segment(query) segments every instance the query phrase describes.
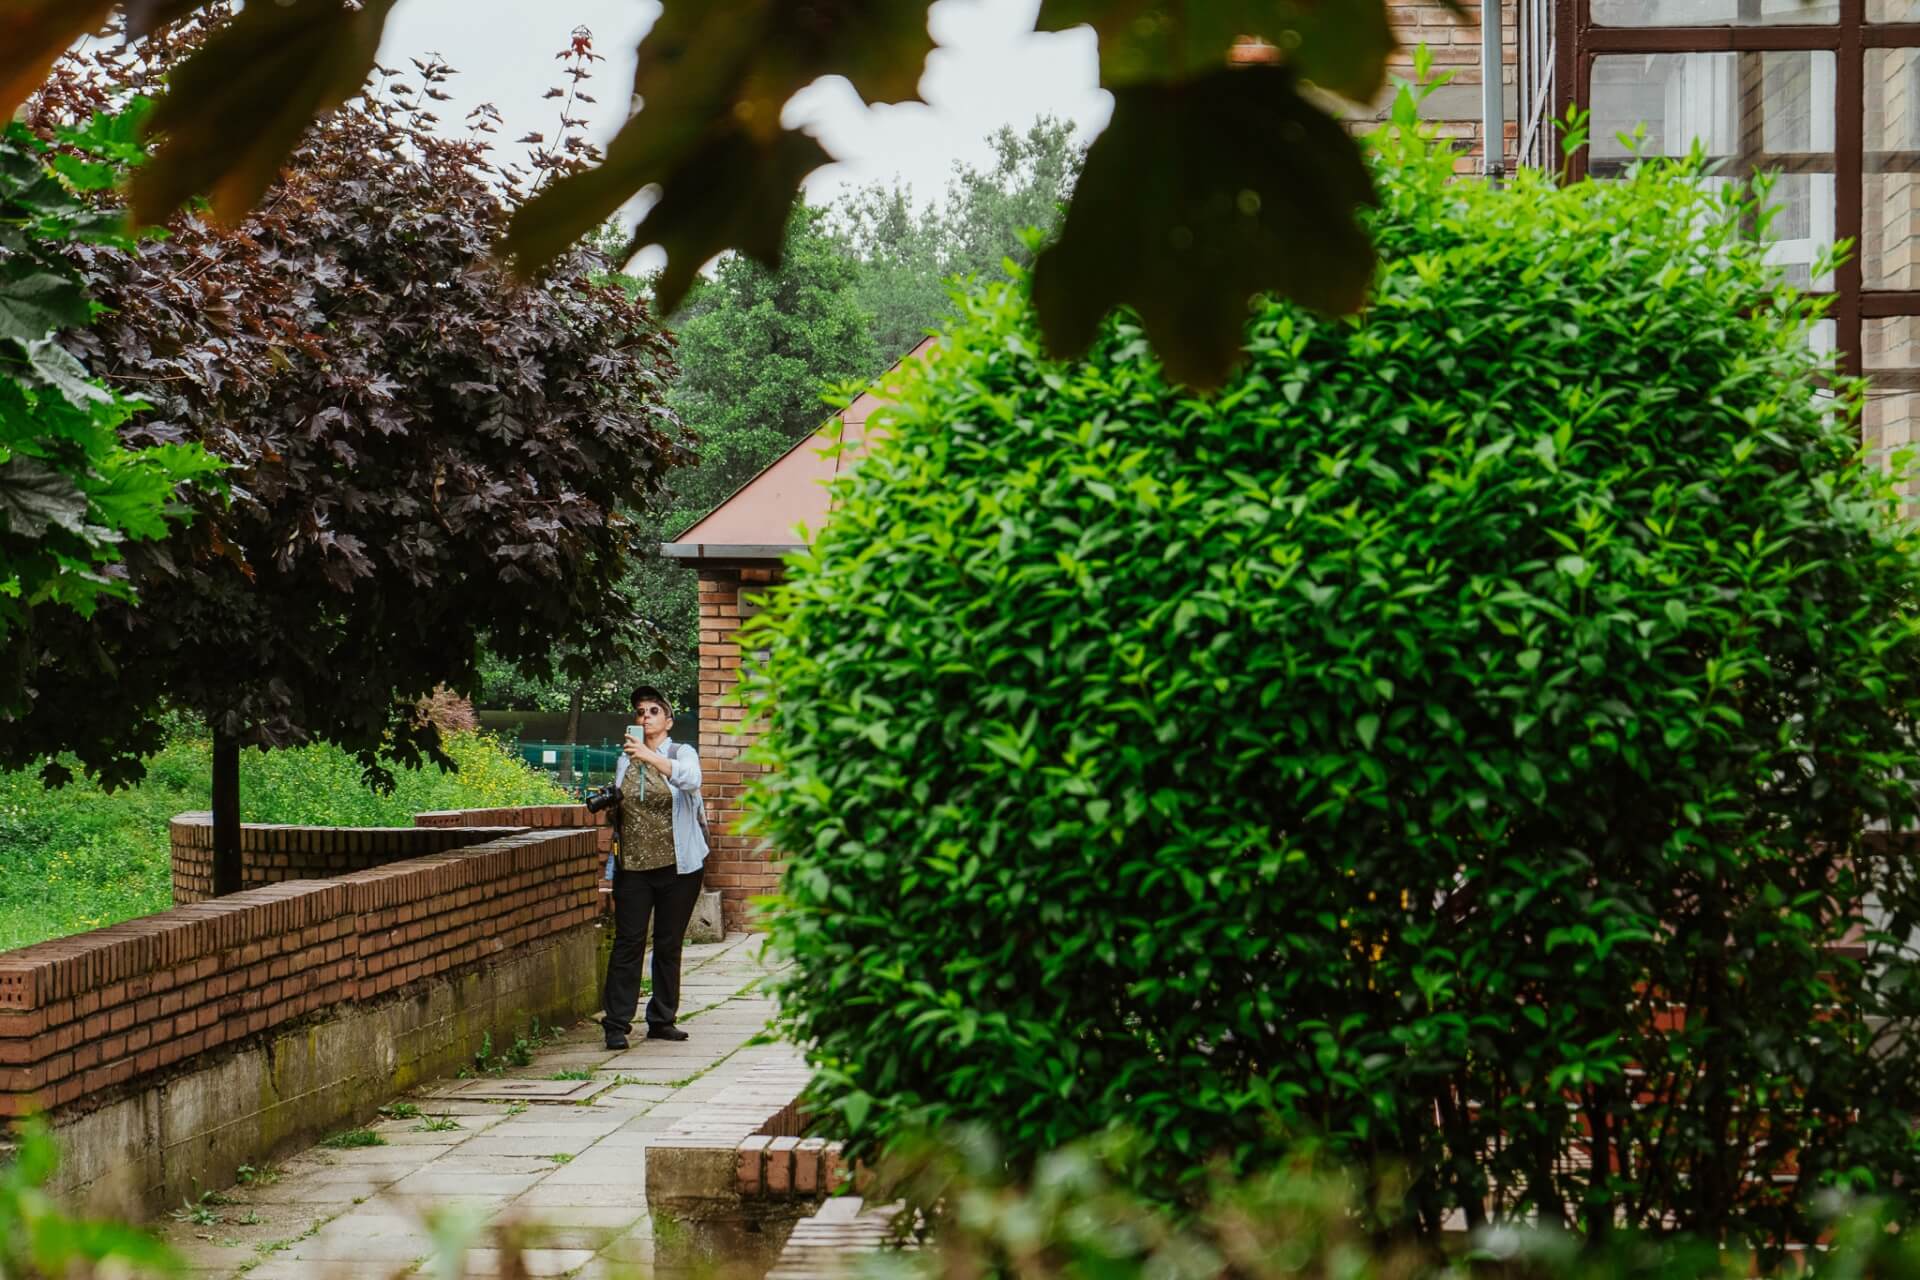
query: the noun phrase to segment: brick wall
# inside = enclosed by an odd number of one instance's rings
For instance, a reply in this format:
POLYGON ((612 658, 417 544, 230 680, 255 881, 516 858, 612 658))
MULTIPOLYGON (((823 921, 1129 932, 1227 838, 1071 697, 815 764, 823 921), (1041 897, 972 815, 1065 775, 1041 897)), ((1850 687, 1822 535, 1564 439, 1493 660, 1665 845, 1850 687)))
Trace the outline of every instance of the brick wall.
MULTIPOLYGON (((608 812, 593 814, 583 804, 424 812, 415 814, 416 827, 435 828, 465 828, 566 829, 595 828, 600 866, 604 870, 606 856, 613 849, 614 833, 608 812)), ((598 882, 601 912, 611 914, 611 880, 602 875, 598 882)))
POLYGON ((749 927, 750 898, 774 891, 784 866, 764 853, 758 840, 739 835, 735 829, 742 812, 742 796, 749 780, 767 769, 740 758, 753 739, 743 726, 744 713, 735 698, 742 655, 735 636, 745 617, 752 615, 754 588, 772 584, 778 571, 770 568, 721 569, 702 566, 699 581, 699 658, 700 752, 711 842, 704 884, 720 891, 726 927, 731 930, 749 927))
MULTIPOLYGON (((300 879, 325 879, 424 855, 466 847, 525 829, 585 828, 602 826, 602 819, 578 804, 429 812, 415 815, 415 826, 395 828, 333 828, 259 824, 244 824, 241 831, 242 889, 300 879)), ((169 825, 174 906, 212 900, 212 830, 210 813, 196 812, 177 815, 169 825)), ((612 829, 601 827, 602 850, 611 849, 612 829)))
POLYGON ((324 880, 290 880, 0 954, 0 1116, 58 1108, 311 1014, 363 1001, 592 922, 598 834, 590 830, 522 831, 324 880))
MULTIPOLYGON (((1433 0, 1388 0, 1391 23, 1402 48, 1389 62, 1391 74, 1412 78, 1412 50, 1424 42, 1432 56, 1435 75, 1449 74, 1448 82, 1428 95, 1422 108, 1423 117, 1435 122, 1440 132, 1465 150, 1456 167, 1462 174, 1479 172, 1483 155, 1480 52, 1482 5, 1468 1, 1458 17, 1433 0)), ((1505 167, 1511 171, 1517 153, 1519 132, 1517 82, 1518 42, 1516 28, 1518 7, 1510 4, 1499 11, 1502 29, 1503 154, 1505 167)), ((1357 114, 1362 121, 1384 118, 1393 99, 1389 91, 1369 110, 1357 114)))
MULTIPOLYGON (((498 828, 430 830, 411 828, 324 828, 255 824, 242 825, 242 889, 294 880, 324 879, 409 858, 468 846, 520 829, 529 824, 500 824, 498 828)), ((213 831, 209 812, 179 814, 169 822, 174 904, 178 906, 211 900, 213 831)))

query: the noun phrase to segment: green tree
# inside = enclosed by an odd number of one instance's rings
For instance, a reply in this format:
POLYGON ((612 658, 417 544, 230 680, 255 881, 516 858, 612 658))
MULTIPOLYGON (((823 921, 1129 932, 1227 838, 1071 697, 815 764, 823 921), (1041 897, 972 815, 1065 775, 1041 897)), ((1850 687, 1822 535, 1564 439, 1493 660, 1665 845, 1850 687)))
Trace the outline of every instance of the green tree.
POLYGON ((60 334, 91 323, 95 306, 69 253, 77 245, 133 246, 117 214, 97 208, 83 193, 116 183, 140 149, 133 143, 144 101, 121 114, 101 116, 65 132, 59 153, 15 122, 0 130, 0 725, 25 710, 31 691, 25 677, 44 641, 39 633, 68 612, 89 618, 104 601, 131 599, 133 591, 121 562, 125 543, 159 537, 191 515, 177 497, 182 484, 220 470, 219 462, 194 443, 166 442, 129 449, 117 430, 142 407, 138 400, 105 387, 61 343, 60 334))
POLYGON ((823 210, 802 204, 791 215, 781 266, 772 270, 742 255, 731 256, 689 294, 686 306, 671 319, 679 342, 680 373, 668 400, 694 442, 698 462, 672 481, 673 509, 663 527, 671 534, 703 515, 829 416, 822 394, 832 384, 873 376, 882 365, 867 320, 855 298, 860 272, 823 210))
MULTIPOLYGON (((666 399, 675 427, 694 461, 670 475, 666 494, 656 504, 631 512, 637 544, 657 543, 683 532, 802 438, 819 428, 831 412, 823 396, 832 385, 877 374, 886 358, 875 346, 858 294, 864 271, 827 211, 802 204, 788 218, 788 245, 776 270, 741 255, 730 255, 697 285, 673 320, 679 373, 666 399)), ((620 587, 624 606, 659 629, 661 641, 651 652, 626 658, 602 654, 583 654, 581 677, 557 682, 510 676, 498 662, 482 696, 490 706, 498 696, 543 709, 568 711, 574 723, 585 706, 625 707, 627 692, 638 683, 656 684, 679 707, 697 698, 697 585, 695 571, 655 556, 637 559, 620 587)), ((643 284, 627 276, 623 285, 638 292, 643 284)))
POLYGON ((971 299, 938 358, 907 377, 887 435, 838 488, 836 515, 742 642, 771 654, 748 678, 772 773, 753 797, 757 833, 792 856, 773 918, 784 1029, 815 1065, 814 1113, 835 1117, 861 1159, 913 1127, 970 1121, 997 1131, 1016 1170, 1067 1140, 1125 1125, 1144 1143, 1140 1177, 1174 1200, 1208 1165, 1255 1170, 1312 1135, 1359 1169, 1406 1172, 1405 1227, 1438 1241, 1450 1219, 1563 1222, 1598 1240, 1620 1225, 1782 1245, 1813 1239, 1824 1188, 1860 1184, 1906 1197, 1920 1184, 1920 886, 1907 834, 1920 815, 1920 541, 1887 474, 1860 459, 1857 385, 1823 396, 1832 374, 1807 343, 1823 304, 1786 291, 1744 230, 1759 213, 1745 193, 1706 190, 1696 169, 1648 164, 1615 181, 1564 186, 1530 173, 1505 188, 1452 181, 1453 154, 1420 138, 1406 97, 1377 172, 1382 278, 1364 316, 1334 320, 1274 301, 1250 325, 1248 369, 1216 398, 1196 399, 1169 376, 1134 321, 1111 322, 1086 361, 1049 361, 1025 293, 999 286, 971 299))
MULTIPOLYGON (((831 385, 874 375, 883 363, 856 295, 861 273, 825 211, 802 204, 789 217, 786 249, 776 270, 741 255, 728 256, 689 296, 686 306, 674 318, 680 372, 667 399, 695 461, 670 476, 668 497, 658 508, 637 516, 640 540, 655 542, 677 536, 823 422, 830 413, 823 396, 831 385)), ((635 563, 624 587, 638 613, 660 626, 663 641, 655 655, 598 679, 613 705, 624 706, 627 690, 640 681, 658 685, 680 707, 697 698, 697 581, 695 572, 675 562, 649 557, 635 563)))
POLYGON ((995 157, 986 169, 959 164, 942 199, 918 208, 909 189, 896 185, 873 184, 851 193, 832 208, 833 220, 863 267, 854 289, 855 302, 868 316, 880 354, 889 360, 910 349, 951 313, 950 278, 1004 279, 1003 260, 1030 267, 1035 254, 1023 237, 1029 228, 1052 234, 1070 196, 1084 154, 1070 122, 1042 116, 1022 134, 1004 126, 989 138, 995 157))
MULTIPOLYGON (((452 762, 417 702, 439 684, 471 690, 480 644, 538 675, 580 655, 636 649, 652 640, 617 595, 635 546, 625 510, 643 506, 681 456, 661 424, 672 347, 644 304, 604 280, 605 261, 576 249, 531 288, 514 281, 488 254, 510 211, 507 178, 489 159, 482 139, 439 136, 427 111, 448 69, 431 62, 336 111, 299 143, 276 199, 233 230, 182 214, 163 238, 75 250, 90 291, 112 310, 68 339, 109 383, 140 389, 150 406, 121 429, 130 444, 196 440, 228 464, 233 501, 202 501, 194 527, 126 554, 139 602, 46 637, 26 678, 37 697, 0 737, 0 766, 39 765, 50 783, 67 779, 66 751, 111 785, 136 780, 161 740, 161 713, 169 704, 198 712, 214 731, 215 885, 238 888, 239 751, 323 740, 352 750, 378 784, 398 765, 452 762)), ((114 89, 98 75, 61 77, 36 100, 36 124, 83 116, 114 89)), ((149 44, 129 75, 177 74, 176 48, 149 44)))

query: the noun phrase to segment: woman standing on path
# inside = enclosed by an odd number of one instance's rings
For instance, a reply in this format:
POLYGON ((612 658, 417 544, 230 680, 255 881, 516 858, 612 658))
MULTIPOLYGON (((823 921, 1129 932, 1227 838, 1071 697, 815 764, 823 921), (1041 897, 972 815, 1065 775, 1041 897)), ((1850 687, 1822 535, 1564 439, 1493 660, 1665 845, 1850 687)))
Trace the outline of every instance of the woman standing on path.
POLYGON ((654 923, 651 997, 646 1012, 649 1039, 681 1041, 689 1037, 676 1026, 683 940, 701 889, 707 846, 700 807, 701 767, 694 747, 670 739, 673 722, 670 706, 658 690, 645 685, 633 691, 630 702, 642 735, 628 734, 613 782, 620 797, 619 848, 613 872, 615 935, 603 989, 603 1028, 607 1049, 626 1049, 638 1001, 640 976, 650 915, 654 923))

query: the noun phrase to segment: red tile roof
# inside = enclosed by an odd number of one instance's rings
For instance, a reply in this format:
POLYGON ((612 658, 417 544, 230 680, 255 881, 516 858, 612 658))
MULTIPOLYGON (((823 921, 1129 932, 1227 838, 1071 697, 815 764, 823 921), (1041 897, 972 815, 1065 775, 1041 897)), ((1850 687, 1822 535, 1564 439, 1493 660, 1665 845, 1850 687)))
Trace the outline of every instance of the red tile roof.
POLYGON ((791 547, 801 545, 800 527, 816 533, 831 515, 828 482, 864 456, 868 440, 867 421, 872 412, 888 403, 887 386, 890 375, 926 354, 935 340, 928 337, 905 355, 842 413, 791 448, 685 532, 662 548, 678 559, 741 558, 743 548, 791 547), (832 429, 835 421, 843 422, 839 448, 833 449, 832 429), (725 547, 734 551, 707 550, 725 547))

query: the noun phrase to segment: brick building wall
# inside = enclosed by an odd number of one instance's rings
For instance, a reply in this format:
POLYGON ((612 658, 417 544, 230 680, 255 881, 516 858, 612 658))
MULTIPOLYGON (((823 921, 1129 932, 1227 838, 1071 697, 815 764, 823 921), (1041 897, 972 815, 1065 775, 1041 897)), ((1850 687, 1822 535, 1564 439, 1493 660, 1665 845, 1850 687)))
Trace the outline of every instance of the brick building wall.
POLYGON ((711 842, 704 885, 720 891, 725 925, 730 930, 749 928, 750 899, 775 891, 784 865, 763 852, 760 841, 737 832, 745 789, 751 777, 766 772, 766 767, 741 758, 753 741, 736 696, 742 653, 735 633, 754 610, 753 592, 776 581, 777 568, 718 568, 702 566, 699 572, 699 684, 700 732, 697 747, 701 757, 711 842))

